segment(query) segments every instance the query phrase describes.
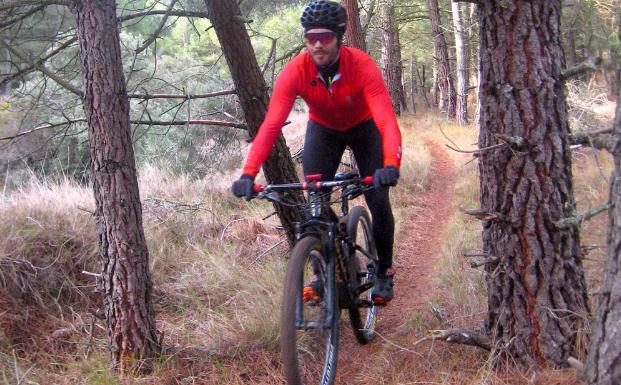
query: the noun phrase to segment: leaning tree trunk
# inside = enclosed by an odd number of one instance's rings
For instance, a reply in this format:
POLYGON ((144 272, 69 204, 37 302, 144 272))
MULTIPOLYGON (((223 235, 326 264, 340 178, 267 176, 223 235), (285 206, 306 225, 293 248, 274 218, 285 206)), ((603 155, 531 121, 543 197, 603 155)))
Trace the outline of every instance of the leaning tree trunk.
POLYGON ((83 0, 75 6, 81 63, 84 81, 83 105, 88 125, 92 177, 96 204, 96 214, 102 271, 100 288, 103 292, 109 343, 116 366, 122 370, 134 364, 136 359, 154 357, 160 352, 160 348, 151 297, 152 287, 149 271, 149 257, 143 229, 142 214, 130 128, 129 107, 124 78, 116 14, 115 0, 83 0))
POLYGON ((427 0, 435 49, 435 59, 437 71, 434 75, 437 76, 437 82, 440 93, 438 100, 439 108, 447 113, 448 117, 452 119, 455 118, 456 108, 456 98, 453 77, 451 73, 449 61, 447 43, 442 28, 438 4, 438 0, 427 0))
POLYGON ((452 13, 453 17, 457 65, 457 72, 456 70, 457 83, 456 120, 458 124, 463 125, 468 123, 467 101, 468 97, 468 71, 467 69, 469 57, 468 51, 469 47, 467 39, 467 35, 464 30, 464 24, 461 15, 460 3, 456 2, 452 2, 452 13))
POLYGON ((351 47, 357 48, 366 51, 366 46, 364 37, 360 23, 359 13, 358 2, 357 0, 343 0, 342 2, 344 7, 346 10, 348 18, 347 27, 345 34, 348 45, 351 47))
POLYGON ((479 166, 480 176, 480 195, 483 223, 483 248, 489 259, 485 269, 488 292, 488 330, 495 342, 497 358, 506 358, 524 366, 554 364, 563 365, 576 347, 576 342, 588 316, 586 288, 582 265, 579 232, 577 227, 561 228, 559 220, 572 216, 576 208, 573 191, 566 92, 561 79, 563 60, 560 38, 560 17, 561 1, 541 1, 505 0, 502 4, 492 0, 480 1, 480 54, 481 76, 480 99, 481 103, 479 145, 481 149, 494 145, 507 144, 493 150, 482 150, 479 166))
MULTIPOLYGON (((608 261, 604 275, 604 281, 598 296, 599 304, 592 333, 587 365, 587 381, 589 385, 617 385, 621 379, 621 334, 621 284, 621 232, 621 88, 618 93, 616 114, 613 131, 613 136, 616 141, 613 152, 614 160, 614 169, 611 181, 609 202, 610 202, 608 226, 608 261)), ((618 76, 621 76, 621 54, 616 58, 618 76)), ((621 35, 621 13, 619 19, 619 32, 621 35)))
POLYGON ((382 5, 382 19, 383 23, 382 36, 382 48, 381 59, 386 85, 390 95, 395 114, 400 115, 401 110, 407 111, 407 106, 405 100, 405 95, 402 80, 402 67, 399 37, 394 15, 394 8, 392 0, 386 0, 382 5))
MULTIPOLYGON (((262 75, 248 34, 245 28, 243 16, 235 0, 204 0, 211 17, 211 21, 219 40, 233 79, 251 138, 255 137, 260 126, 265 117, 269 100, 268 89, 262 75)), ((272 184, 293 182, 298 180, 295 168, 290 153, 283 136, 280 134, 263 168, 267 181, 272 184)), ((302 219, 299 209, 276 204, 277 213, 291 244, 295 241, 295 223, 302 219)), ((292 202, 304 203, 304 198, 300 193, 288 192, 286 198, 292 202)))

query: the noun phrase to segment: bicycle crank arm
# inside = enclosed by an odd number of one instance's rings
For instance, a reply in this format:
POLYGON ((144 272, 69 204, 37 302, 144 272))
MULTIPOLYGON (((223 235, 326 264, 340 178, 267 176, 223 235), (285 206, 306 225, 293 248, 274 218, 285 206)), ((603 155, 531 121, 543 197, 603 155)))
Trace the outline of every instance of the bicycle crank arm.
POLYGON ((370 308, 374 306, 376 306, 371 301, 363 299, 361 299, 357 301, 357 306, 361 308, 370 308))
POLYGON ((367 282, 357 288, 356 291, 358 295, 372 288, 374 284, 372 283, 374 282, 367 282))

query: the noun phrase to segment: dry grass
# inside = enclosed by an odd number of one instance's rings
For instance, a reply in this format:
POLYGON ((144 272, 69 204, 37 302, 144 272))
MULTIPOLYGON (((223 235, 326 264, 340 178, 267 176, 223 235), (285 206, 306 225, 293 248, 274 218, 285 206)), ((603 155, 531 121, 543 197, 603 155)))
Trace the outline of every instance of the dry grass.
MULTIPOLYGON (((159 328, 164 334, 165 351, 151 376, 119 376, 110 370, 102 324, 88 314, 99 306, 93 291, 94 279, 80 271, 97 271, 97 248, 93 217, 77 207, 94 207, 91 190, 65 181, 58 184, 35 182, 0 199, 0 313, 0 379, 6 383, 17 383, 23 376, 33 383, 78 384, 263 384, 282 382, 277 347, 280 295, 286 248, 275 217, 262 221, 273 210, 269 204, 233 199, 227 191, 234 175, 220 175, 196 181, 147 166, 140 172, 140 184, 159 328)), ((396 333, 397 346, 377 341, 377 354, 370 361, 364 378, 352 378, 352 383, 404 384, 409 383, 464 384, 526 384, 532 379, 528 375, 492 371, 486 355, 473 348, 429 343, 414 345, 427 330, 448 327, 428 312, 416 312, 396 333)), ((445 229, 441 261, 434 277, 436 289, 429 302, 444 311, 454 326, 481 327, 485 309, 485 287, 479 271, 469 267, 463 253, 480 248, 480 223, 460 213, 459 209, 478 206, 477 162, 466 163, 471 156, 448 150, 456 166, 455 214, 445 229)), ((391 194, 398 224, 407 216, 406 196, 425 190, 431 177, 431 156, 424 144, 424 138, 463 149, 472 149, 476 140, 475 128, 451 125, 435 114, 428 112, 402 120, 414 130, 404 132, 405 151, 400 184, 391 194)), ((605 176, 609 175, 610 161, 600 155, 595 163, 591 150, 582 150, 575 156, 576 191, 580 209, 594 207, 606 200, 605 176)), ((569 371, 542 371, 532 384, 574 384, 575 380, 569 371)), ((602 216, 584 225, 583 242, 603 244, 602 216)), ((588 266, 590 277, 596 277, 604 251, 598 249, 588 256, 597 260, 588 266)), ((295 118, 288 138, 299 143, 302 126, 295 118)), ((598 280, 591 278, 590 286, 597 287, 598 280)))

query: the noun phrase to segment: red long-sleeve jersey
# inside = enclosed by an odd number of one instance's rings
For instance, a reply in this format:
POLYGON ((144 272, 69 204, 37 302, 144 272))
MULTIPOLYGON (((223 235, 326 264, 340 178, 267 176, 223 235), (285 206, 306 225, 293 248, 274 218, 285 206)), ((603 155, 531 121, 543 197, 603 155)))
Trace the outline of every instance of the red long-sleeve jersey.
POLYGON ((372 118, 377 126, 382 139, 384 166, 393 166, 399 168, 401 159, 401 135, 392 107, 390 98, 377 65, 369 55, 359 49, 341 46, 338 72, 329 89, 321 82, 318 70, 308 52, 301 53, 289 62, 282 70, 276 81, 265 119, 260 127, 249 152, 243 172, 248 175, 256 176, 262 163, 266 160, 289 114, 298 95, 302 97, 309 107, 309 119, 325 127, 342 132, 347 131, 360 123, 372 118))

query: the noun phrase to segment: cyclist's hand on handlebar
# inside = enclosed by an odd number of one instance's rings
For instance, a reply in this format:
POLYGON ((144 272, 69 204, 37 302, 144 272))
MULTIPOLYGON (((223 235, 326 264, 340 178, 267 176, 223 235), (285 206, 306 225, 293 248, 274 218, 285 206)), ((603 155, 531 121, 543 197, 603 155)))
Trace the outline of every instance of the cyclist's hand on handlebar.
POLYGON ((391 186, 396 186, 399 178, 399 171, 396 167, 392 166, 388 166, 381 169, 378 169, 375 171, 373 179, 375 188, 391 186))
POLYGON ((237 197, 242 197, 246 199, 246 200, 250 200, 255 194, 253 189, 254 183, 254 177, 253 177, 244 173, 241 177, 232 184, 232 193, 237 197))

